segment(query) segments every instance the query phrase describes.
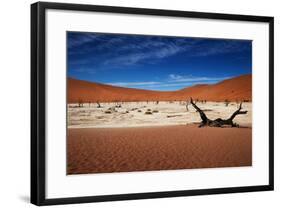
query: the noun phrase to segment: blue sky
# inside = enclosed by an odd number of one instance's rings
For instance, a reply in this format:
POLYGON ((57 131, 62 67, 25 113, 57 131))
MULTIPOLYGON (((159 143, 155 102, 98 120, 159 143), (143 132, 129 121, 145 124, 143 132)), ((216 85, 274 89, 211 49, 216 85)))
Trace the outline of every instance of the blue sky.
POLYGON ((236 76, 252 73, 252 41, 248 40, 237 40, 215 39, 160 36, 128 35, 124 34, 89 33, 76 32, 67 32, 67 68, 68 77, 118 86, 143 89, 168 91, 181 89, 190 86, 198 84, 212 84, 236 76))

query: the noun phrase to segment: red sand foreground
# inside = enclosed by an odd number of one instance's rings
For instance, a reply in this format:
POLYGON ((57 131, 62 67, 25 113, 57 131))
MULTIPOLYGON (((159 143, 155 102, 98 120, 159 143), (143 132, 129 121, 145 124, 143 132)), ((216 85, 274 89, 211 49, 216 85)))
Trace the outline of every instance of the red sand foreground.
POLYGON ((202 168, 228 167, 251 166, 252 162, 252 128, 213 128, 209 127, 203 128, 199 128, 195 125, 180 125, 178 126, 146 127, 118 128, 98 128, 68 129, 67 150, 67 158, 68 162, 67 171, 68 174, 102 173, 117 172, 142 171, 155 170, 168 170, 179 169, 202 168))

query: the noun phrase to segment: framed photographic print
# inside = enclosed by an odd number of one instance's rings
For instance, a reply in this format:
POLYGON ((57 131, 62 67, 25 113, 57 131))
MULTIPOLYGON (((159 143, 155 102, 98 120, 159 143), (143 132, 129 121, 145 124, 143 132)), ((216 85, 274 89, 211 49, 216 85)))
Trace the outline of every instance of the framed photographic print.
POLYGON ((215 194, 273 190, 273 25, 273 17, 239 15, 118 7, 38 2, 31 5, 31 203, 38 205, 93 202, 215 194))

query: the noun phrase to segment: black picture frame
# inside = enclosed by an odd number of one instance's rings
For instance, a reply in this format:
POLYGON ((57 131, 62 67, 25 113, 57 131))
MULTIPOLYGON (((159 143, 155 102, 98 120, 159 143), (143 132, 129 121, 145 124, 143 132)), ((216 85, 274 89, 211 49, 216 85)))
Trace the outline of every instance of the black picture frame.
POLYGON ((54 3, 44 2, 39 2, 31 5, 31 203, 38 205, 71 204, 76 203, 96 202, 126 200, 187 196, 213 194, 221 194, 241 192, 268 191, 274 189, 274 112, 274 74, 273 70, 274 66, 274 18, 265 16, 255 16, 228 14, 207 13, 182 11, 136 8, 122 7, 100 6, 77 4, 54 3), (45 138, 46 132, 45 126, 46 106, 45 64, 45 27, 46 23, 45 19, 47 9, 53 9, 79 11, 131 14, 161 16, 209 19, 260 22, 269 23, 269 107, 269 165, 268 169, 269 173, 269 184, 260 186, 229 187, 194 190, 170 191, 147 193, 133 193, 117 195, 87 196, 83 197, 62 198, 46 199, 46 177, 45 173, 46 161, 46 142, 45 138))

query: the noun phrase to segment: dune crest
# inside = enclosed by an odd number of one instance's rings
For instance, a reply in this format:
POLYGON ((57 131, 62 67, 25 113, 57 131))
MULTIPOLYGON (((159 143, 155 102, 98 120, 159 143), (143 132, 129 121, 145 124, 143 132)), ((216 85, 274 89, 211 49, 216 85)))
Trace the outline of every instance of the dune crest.
POLYGON ((195 99, 211 101, 226 101, 224 100, 233 101, 252 101, 252 75, 243 75, 237 77, 225 80, 215 84, 202 84, 189 87, 180 90, 174 91, 158 91, 146 90, 130 88, 120 87, 97 83, 68 78, 67 82, 68 86, 68 90, 67 94, 68 98, 68 103, 89 102, 105 102, 128 101, 162 101, 181 100, 185 100, 191 97, 195 99))

